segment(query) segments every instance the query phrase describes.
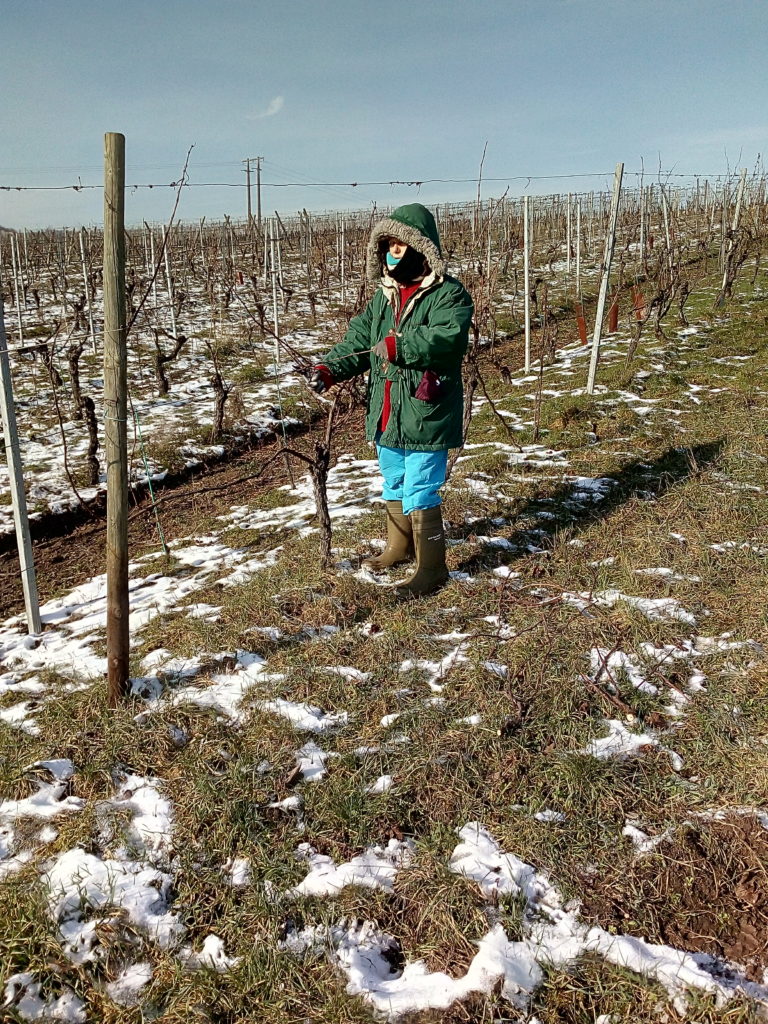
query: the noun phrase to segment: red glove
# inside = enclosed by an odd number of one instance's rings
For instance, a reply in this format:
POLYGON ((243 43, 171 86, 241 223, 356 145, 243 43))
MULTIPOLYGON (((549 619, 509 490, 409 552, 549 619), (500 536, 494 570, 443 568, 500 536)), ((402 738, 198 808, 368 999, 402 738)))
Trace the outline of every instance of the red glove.
POLYGON ((308 386, 317 393, 321 394, 330 389, 335 383, 333 376, 326 366, 320 364, 313 367, 310 375, 307 380, 308 386))

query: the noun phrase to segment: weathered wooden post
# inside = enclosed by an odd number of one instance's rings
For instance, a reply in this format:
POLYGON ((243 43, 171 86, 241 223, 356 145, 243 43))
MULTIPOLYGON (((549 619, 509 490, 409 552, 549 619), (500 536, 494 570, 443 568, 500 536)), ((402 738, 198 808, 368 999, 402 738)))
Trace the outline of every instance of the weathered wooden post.
POLYGON ((118 133, 105 133, 104 233, 104 376, 105 444, 107 471, 107 635, 108 695, 110 707, 116 707, 128 691, 129 663, 128 539, 127 521, 128 501, 127 434, 127 341, 125 271, 124 197, 125 179, 125 137, 118 133))
POLYGON ((531 373, 531 349, 530 326, 530 288, 529 221, 529 198, 527 194, 523 200, 524 255, 524 319, 525 341, 525 364, 524 369, 526 374, 531 373))
POLYGON ((39 634, 42 630, 38 602, 36 579, 28 521, 15 412, 10 364, 4 321, 2 292, 0 289, 0 404, 2 412, 2 421, 10 483, 16 535, 28 629, 30 634, 39 634))
POLYGON ((622 161, 616 165, 610 214, 608 228, 606 236, 600 287, 597 306, 587 386, 587 393, 591 395, 594 391, 596 373, 599 356, 602 325, 608 289, 611 265, 613 252, 624 165, 622 161))

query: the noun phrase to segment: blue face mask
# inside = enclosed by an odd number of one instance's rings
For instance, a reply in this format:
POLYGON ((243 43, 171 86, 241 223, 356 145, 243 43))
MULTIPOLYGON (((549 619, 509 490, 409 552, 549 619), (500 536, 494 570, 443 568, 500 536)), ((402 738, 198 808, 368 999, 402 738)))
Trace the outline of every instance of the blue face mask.
POLYGON ((396 267, 399 263, 401 259, 395 258, 390 252, 386 252, 386 263, 388 268, 392 268, 396 267))

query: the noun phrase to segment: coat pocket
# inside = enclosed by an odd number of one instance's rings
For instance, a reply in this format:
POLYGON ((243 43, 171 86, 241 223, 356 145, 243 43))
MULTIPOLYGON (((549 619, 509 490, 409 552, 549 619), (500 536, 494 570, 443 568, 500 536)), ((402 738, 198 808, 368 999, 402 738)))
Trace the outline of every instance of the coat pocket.
POLYGON ((437 374, 430 370, 425 370, 414 394, 414 398, 426 402, 436 402, 441 398, 443 393, 442 384, 437 374))

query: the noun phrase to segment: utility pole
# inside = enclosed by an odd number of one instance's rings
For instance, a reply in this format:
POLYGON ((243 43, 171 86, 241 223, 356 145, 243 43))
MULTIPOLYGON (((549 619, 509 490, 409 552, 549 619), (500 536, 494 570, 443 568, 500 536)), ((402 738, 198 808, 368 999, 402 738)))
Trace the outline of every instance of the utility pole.
POLYGON ((252 218, 251 187, 251 175, 250 158, 244 161, 246 169, 247 210, 247 222, 250 229, 252 218))
POLYGON ((247 158, 242 161, 246 169, 247 207, 248 224, 252 224, 252 201, 251 178, 251 164, 256 163, 257 211, 257 222, 259 233, 261 233, 262 217, 261 186, 261 164, 263 157, 259 156, 257 157, 247 158))
POLYGON ((105 441, 107 468, 107 649, 109 706, 115 708, 127 694, 129 674, 128 532, 127 405, 127 325, 126 316, 124 204, 125 182, 125 137, 118 133, 105 133, 104 235, 103 277, 104 281, 104 381, 105 441))
POLYGON ((261 233, 262 223, 262 208, 261 185, 261 162, 263 158, 260 155, 256 160, 257 190, 257 225, 260 233, 261 233))

